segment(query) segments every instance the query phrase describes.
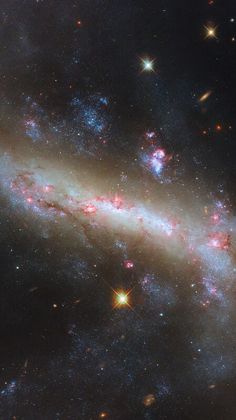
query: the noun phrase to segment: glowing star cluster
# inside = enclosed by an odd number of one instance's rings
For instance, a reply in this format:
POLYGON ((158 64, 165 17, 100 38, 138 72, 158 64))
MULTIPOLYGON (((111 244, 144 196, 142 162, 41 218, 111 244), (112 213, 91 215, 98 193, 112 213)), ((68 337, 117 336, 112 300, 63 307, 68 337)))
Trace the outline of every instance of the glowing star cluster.
POLYGON ((167 157, 164 149, 158 148, 153 152, 151 157, 150 158, 150 165, 153 169, 158 176, 162 171, 164 167, 167 157))
POLYGON ((132 260, 125 260, 124 262, 124 266, 125 268, 130 269, 134 268, 134 264, 132 260))
POLYGON ((230 246, 230 235, 226 233, 222 232, 214 232, 216 233, 211 233, 209 236, 208 246, 213 248, 217 248, 223 250, 228 250, 230 246))
POLYGON ((157 140, 157 134, 153 131, 145 133, 145 137, 148 143, 148 147, 142 146, 141 160, 146 169, 148 169, 155 177, 159 178, 164 182, 165 180, 163 176, 164 170, 168 163, 172 158, 171 154, 167 154, 166 150, 161 146, 157 140))

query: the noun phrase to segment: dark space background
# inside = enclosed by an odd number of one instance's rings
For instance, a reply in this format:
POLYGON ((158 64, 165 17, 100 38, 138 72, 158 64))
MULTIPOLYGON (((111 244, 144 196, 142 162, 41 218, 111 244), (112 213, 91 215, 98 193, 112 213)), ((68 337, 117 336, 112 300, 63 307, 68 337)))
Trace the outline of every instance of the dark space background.
MULTIPOLYGON (((151 0, 147 1, 133 0, 0 0, 0 131, 2 139, 20 143, 22 138, 38 151, 56 148, 69 158, 86 155, 88 159, 106 161, 112 155, 117 171, 136 171, 139 164, 139 151, 146 130, 158 130, 166 149, 175 156, 176 176, 173 181, 176 196, 181 185, 194 185, 193 190, 206 186, 211 195, 224 194, 234 209, 236 170, 235 159, 236 71, 236 4, 234 0, 151 0), (154 59, 155 72, 142 71, 142 57, 154 59), (217 39, 206 38, 206 27, 210 25, 217 28, 217 39), (198 100, 206 91, 211 91, 210 97, 202 104, 198 100)), ((188 288, 180 286, 187 275, 160 262, 155 274, 160 280, 159 285, 147 291, 144 299, 140 279, 152 271, 136 257, 135 270, 125 270, 122 264, 123 257, 113 250, 104 255, 97 254, 90 256, 64 242, 58 248, 59 237, 44 237, 29 228, 18 211, 10 208, 7 198, 1 195, 0 220, 0 312, 0 418, 5 419, 146 419, 236 419, 235 391, 236 334, 233 309, 227 317, 227 326, 222 336, 213 329, 218 321, 212 314, 203 314, 188 288), (103 280, 115 288, 125 284, 126 288, 135 287, 132 299, 135 310, 112 310, 112 293, 103 280), (209 323, 207 339, 199 357, 199 337, 209 323), (148 396, 152 400, 150 404, 144 398, 148 396)), ((235 291, 231 291, 230 308, 235 307, 235 291)), ((140 174, 135 183, 142 184, 144 179, 140 174)))

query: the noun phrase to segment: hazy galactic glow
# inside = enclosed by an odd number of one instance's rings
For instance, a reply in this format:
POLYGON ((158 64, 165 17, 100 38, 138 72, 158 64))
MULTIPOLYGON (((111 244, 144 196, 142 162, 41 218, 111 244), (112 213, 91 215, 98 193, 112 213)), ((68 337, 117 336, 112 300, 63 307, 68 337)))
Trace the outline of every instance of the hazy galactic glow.
MULTIPOLYGON (((60 229, 72 225, 75 221, 79 224, 92 226, 99 231, 105 230, 114 236, 118 232, 126 237, 142 236, 143 241, 148 241, 165 250, 167 256, 171 259, 181 256, 187 263, 193 266, 197 264, 202 275, 203 281, 208 290, 215 290, 215 286, 211 286, 210 276, 217 277, 219 281, 225 278, 231 279, 235 277, 234 268, 234 263, 231 251, 231 242, 232 230, 229 218, 220 231, 218 224, 223 210, 218 208, 219 212, 209 216, 208 224, 203 223, 200 217, 196 225, 196 220, 191 220, 190 215, 184 215, 180 221, 178 217, 168 217, 149 208, 141 202, 131 202, 125 198, 118 195, 105 195, 101 196, 94 193, 92 184, 89 191, 80 185, 78 181, 73 181, 69 175, 65 176, 65 169, 53 168, 50 162, 38 162, 33 166, 32 162, 22 160, 20 164, 15 162, 9 155, 4 154, 0 162, 0 172, 1 184, 7 197, 16 209, 21 211, 22 217, 30 212, 39 218, 52 221, 56 219, 60 229), (60 226, 58 219, 63 221, 60 226)), ((155 159, 165 159, 165 153, 159 148, 155 153, 155 159)), ((134 267, 133 261, 128 259, 123 262, 125 268, 130 269, 134 267)), ((217 291, 212 293, 217 297, 217 291)), ((172 211, 177 212, 177 208, 172 211)))

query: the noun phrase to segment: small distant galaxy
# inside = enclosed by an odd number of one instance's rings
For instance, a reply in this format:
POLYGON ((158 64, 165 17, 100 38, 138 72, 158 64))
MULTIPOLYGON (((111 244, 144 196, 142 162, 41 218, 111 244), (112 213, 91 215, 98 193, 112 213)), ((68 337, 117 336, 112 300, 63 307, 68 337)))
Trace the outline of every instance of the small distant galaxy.
POLYGON ((236 272, 235 119, 236 107, 234 89, 236 85, 235 66, 236 8, 232 1, 172 2, 164 0, 145 3, 141 1, 47 1, 7 2, 3 0, 1 10, 1 75, 0 151, 1 309, 0 331, 1 335, 0 419, 88 420, 105 419, 119 420, 192 419, 232 420, 236 418, 235 392, 236 388, 236 272))

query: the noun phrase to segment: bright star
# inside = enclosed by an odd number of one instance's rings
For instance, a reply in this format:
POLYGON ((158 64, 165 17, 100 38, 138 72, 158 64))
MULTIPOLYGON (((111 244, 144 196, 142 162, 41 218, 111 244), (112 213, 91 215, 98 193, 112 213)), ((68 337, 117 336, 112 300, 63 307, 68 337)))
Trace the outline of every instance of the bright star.
POLYGON ((119 295, 118 293, 117 300, 120 305, 126 305, 128 301, 128 298, 126 294, 120 293, 119 295))
POLYGON ((216 40, 217 36, 216 33, 217 27, 215 26, 216 27, 210 26, 205 26, 206 34, 206 38, 215 38, 216 40))
POLYGON ((152 72, 154 71, 154 64, 155 60, 152 60, 148 58, 144 58, 146 59, 142 59, 142 65, 143 71, 152 72))
POLYGON ((130 308, 129 299, 129 295, 131 291, 130 289, 128 292, 121 290, 118 291, 114 290, 115 295, 114 298, 114 308, 119 307, 129 306, 130 308))

